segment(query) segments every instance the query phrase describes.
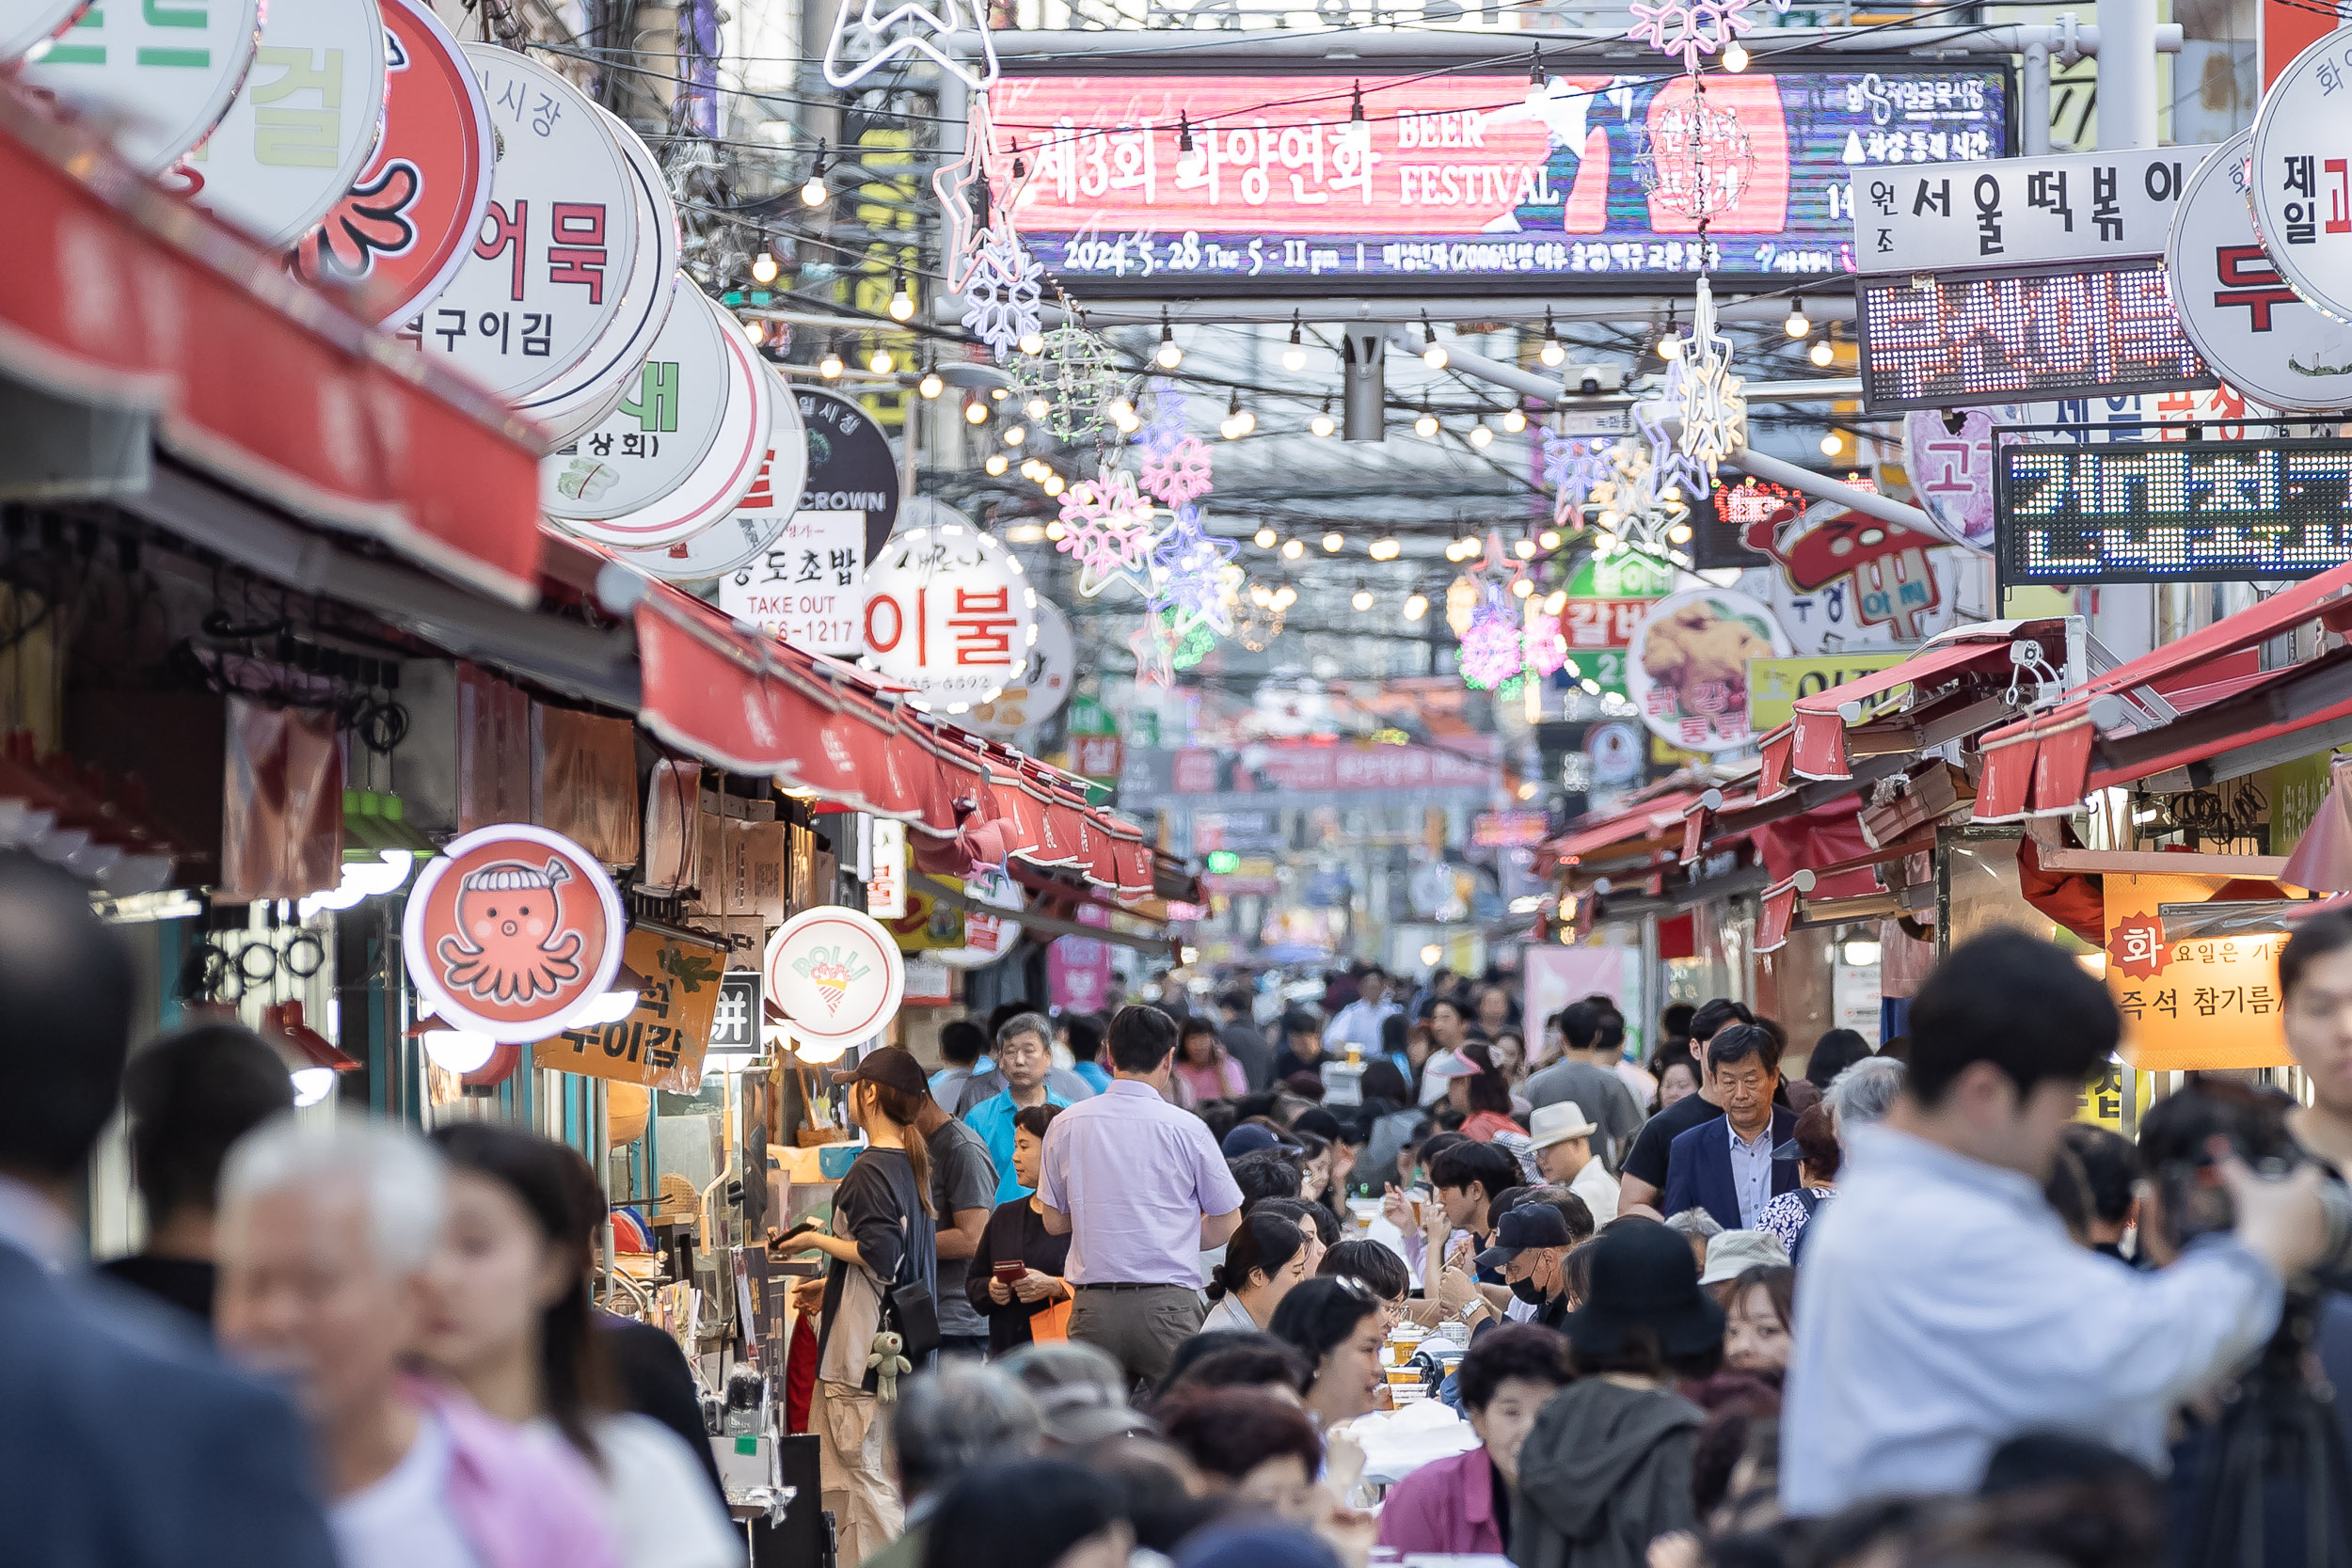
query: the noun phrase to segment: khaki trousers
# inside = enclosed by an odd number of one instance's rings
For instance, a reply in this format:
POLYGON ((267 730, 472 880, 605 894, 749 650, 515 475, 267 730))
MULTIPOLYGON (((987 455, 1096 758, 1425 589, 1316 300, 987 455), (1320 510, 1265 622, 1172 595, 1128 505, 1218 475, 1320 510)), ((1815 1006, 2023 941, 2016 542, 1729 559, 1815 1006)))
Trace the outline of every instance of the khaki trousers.
POLYGON ((814 1385, 809 1426, 818 1438, 822 1505, 834 1515, 839 1568, 853 1568, 904 1532, 904 1504, 890 1478, 879 1396, 818 1378, 814 1385))
POLYGON ((1166 1376, 1177 1347, 1199 1331, 1206 1312, 1197 1289, 1186 1284, 1118 1289, 1076 1287, 1068 1329, 1070 1338, 1094 1344, 1119 1359, 1131 1386, 1153 1387, 1166 1376))

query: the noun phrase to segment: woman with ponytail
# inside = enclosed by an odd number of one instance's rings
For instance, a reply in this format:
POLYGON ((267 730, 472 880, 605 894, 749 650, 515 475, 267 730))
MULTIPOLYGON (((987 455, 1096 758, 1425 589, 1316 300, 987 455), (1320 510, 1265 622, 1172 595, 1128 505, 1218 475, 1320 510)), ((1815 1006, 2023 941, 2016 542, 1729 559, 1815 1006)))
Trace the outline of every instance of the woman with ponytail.
MULTIPOLYGON (((883 1302, 896 1288, 911 1285, 936 1293, 936 1251, 927 1145, 914 1127, 930 1092, 923 1069, 904 1049, 885 1046, 867 1053, 841 1083, 847 1115, 866 1133, 866 1143, 835 1189, 830 1230, 806 1233, 787 1245, 823 1252, 834 1260, 825 1285, 809 1425, 818 1439, 823 1505, 836 1519, 838 1568, 852 1568, 904 1532, 904 1507, 890 1473, 885 1448, 879 1371, 867 1365, 884 1323, 883 1302)), ((911 1358, 917 1372, 927 1370, 932 1357, 911 1358)))
POLYGON ((604 1216, 601 1194, 583 1158, 561 1144, 512 1127, 468 1121, 443 1128, 432 1136, 449 1168, 449 1218, 441 1244, 426 1275, 428 1306, 421 1347, 431 1367, 458 1386, 486 1414, 578 1453, 599 1482, 623 1568, 715 1568, 741 1563, 742 1546, 698 1463, 678 1435, 644 1416, 619 1412, 589 1294, 595 1233, 604 1216))
POLYGON ((1206 1293, 1212 1305, 1200 1331, 1264 1331, 1281 1299, 1308 1275, 1308 1241, 1300 1226, 1288 1218, 1260 1211, 1246 1215, 1227 1244, 1223 1262, 1215 1268, 1206 1293))

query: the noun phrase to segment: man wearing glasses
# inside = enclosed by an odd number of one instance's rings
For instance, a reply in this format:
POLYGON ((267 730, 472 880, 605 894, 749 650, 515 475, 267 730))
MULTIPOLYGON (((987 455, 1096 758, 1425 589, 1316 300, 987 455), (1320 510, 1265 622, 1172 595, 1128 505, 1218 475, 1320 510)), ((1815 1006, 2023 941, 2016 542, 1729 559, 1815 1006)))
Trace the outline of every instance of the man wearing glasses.
POLYGON ((998 1032, 993 1058, 1006 1085, 1001 1091, 971 1107, 961 1118, 986 1144, 1000 1178, 994 1201, 997 1206, 1027 1197, 1033 1190, 1020 1182, 1013 1170, 1014 1117, 1021 1109, 1040 1105, 1068 1106, 1073 1101, 1055 1091, 1047 1080, 1052 1064, 1052 1025, 1041 1014, 1023 1013, 1007 1020, 998 1032))

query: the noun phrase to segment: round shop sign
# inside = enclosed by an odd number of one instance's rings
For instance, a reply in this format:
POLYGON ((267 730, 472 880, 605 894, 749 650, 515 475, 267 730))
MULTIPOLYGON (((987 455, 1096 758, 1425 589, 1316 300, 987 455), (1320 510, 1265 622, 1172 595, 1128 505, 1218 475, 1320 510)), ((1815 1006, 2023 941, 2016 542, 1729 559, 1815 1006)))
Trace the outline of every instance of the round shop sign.
POLYGON ((12 62, 74 21, 88 6, 92 0, 18 0, 0 11, 0 65, 12 62))
POLYGON ((599 106, 596 111, 628 170, 635 198, 638 249, 626 281, 623 308, 578 365, 519 404, 518 408, 547 428, 553 446, 563 446, 607 419, 627 396, 675 306, 682 236, 660 166, 635 130, 599 106))
POLYGON ((700 581, 720 578, 748 565, 773 543, 795 514, 806 469, 805 434, 792 388, 769 367, 770 430, 768 450, 753 484, 723 520, 685 539, 662 546, 617 550, 618 558, 654 576, 674 581, 700 581))
POLYGON ((810 511, 864 513, 866 560, 873 562, 896 528, 900 502, 898 465, 886 436, 863 407, 849 399, 818 388, 802 388, 797 394, 807 435, 808 471, 800 508, 810 511))
MULTIPOLYGON (((2337 318, 2352 320, 2352 166, 2343 153, 2343 127, 2352 108, 2352 28, 2328 33, 2298 54, 2263 94, 2251 135, 2249 206, 2255 234, 2282 282, 2313 307, 2337 318)), ((2176 294, 2205 287, 2203 272, 2196 272, 2176 294)))
POLYGON ((1075 642, 1066 614, 1051 600, 1040 595, 1036 605, 1037 636, 1025 669, 995 699, 977 704, 961 721, 964 728, 993 738, 1009 739, 1051 718, 1066 703, 1075 677, 1075 642))
POLYGON ((406 973, 429 1009, 452 1028, 517 1044, 545 1039, 561 1032, 582 1007, 609 989, 621 962, 628 923, 612 879, 588 851, 563 835, 532 825, 510 823, 486 827, 454 839, 420 877, 408 898, 403 930, 406 973))
POLYGON ((542 507, 549 515, 565 523, 622 516, 644 509, 675 489, 711 449, 735 392, 735 363, 721 327, 708 310, 694 307, 700 292, 681 279, 682 295, 615 410, 599 424, 542 460, 542 507))
POLYGON ((1019 561, 992 535, 952 523, 894 534, 866 572, 863 625, 865 654, 860 662, 920 694, 908 699, 921 711, 940 710, 959 718, 981 704, 994 702, 1024 674, 1038 636, 1037 594, 1019 561))
POLYGON ((386 69, 382 128, 372 157, 321 222, 294 250, 293 269, 307 281, 337 283, 358 290, 369 316, 378 323, 405 320, 443 290, 469 254, 490 201, 495 139, 483 89, 458 42, 428 6, 418 0, 380 0, 385 34, 386 69))
MULTIPOLYGON (((42 57, 21 68, 20 80, 104 119, 119 122, 111 138, 117 152, 148 174, 161 174, 204 139, 223 119, 255 61, 262 28, 260 0, 117 0, 111 4, 93 4, 56 39, 42 57)), ((288 107, 316 110, 316 91, 294 91, 288 107)))
POLYGON ((268 8, 256 62, 219 124, 184 165, 197 203, 242 227, 272 246, 288 246, 316 227, 349 189, 376 149, 387 93, 389 34, 375 0, 283 0, 268 8))
POLYGON ((2352 325, 2283 294, 2277 271, 2255 236, 2248 198, 2249 134, 2242 133, 2220 144, 2190 175, 2173 219, 2167 257, 2176 308, 2188 338, 2225 383, 2246 397, 2279 410, 2337 410, 2352 405, 2352 325))
POLYGON ((1912 478, 1916 503, 1949 541, 1989 554, 1994 542, 1994 458, 1997 432, 2017 411, 2010 408, 1977 407, 1960 411, 1956 430, 1942 410, 1914 410, 1903 417, 1905 468, 1912 478))
MULTIPOLYGON (((1009 955, 1020 941, 1022 928, 1016 920, 969 908, 963 911, 964 945, 935 951, 930 957, 954 968, 968 969, 993 963, 1009 955)), ((1018 883, 1000 870, 987 870, 963 881, 962 893, 975 904, 1017 914, 1025 908, 1018 883)))
POLYGON ((1628 784, 1638 778, 1644 768, 1645 747, 1640 731, 1629 722, 1618 721, 1596 724, 1586 735, 1585 749, 1591 759, 1593 779, 1597 784, 1613 785, 1628 784))
MULTIPOLYGON (((753 483, 767 448, 770 422, 769 401, 776 380, 739 332, 734 331, 728 312, 691 288, 679 299, 675 314, 699 313, 718 338, 724 403, 716 433, 691 468, 641 506, 619 515, 597 519, 555 518, 561 527, 604 544, 652 546, 689 538, 722 522, 753 483)), ((645 442, 658 438, 660 433, 643 430, 644 417, 625 404, 613 422, 598 431, 634 429, 645 442)), ((581 444, 593 450, 594 438, 581 444)))
POLYGON ((462 47, 488 103, 497 152, 491 198, 472 245, 448 285, 415 319, 415 332, 426 353, 451 360, 488 389, 528 412, 530 397, 576 367, 593 351, 625 306, 639 243, 636 182, 595 104, 558 74, 514 50, 470 42, 462 47))
POLYGON ((1956 625, 1961 564, 1967 559, 1939 534, 1915 530, 1846 509, 1841 502, 1823 501, 1750 541, 1767 540, 1773 563, 1767 578, 1771 610, 1796 655, 1810 656, 1910 646, 1956 625))
POLYGON ((1634 631, 1627 666, 1629 694, 1649 730, 1671 744, 1692 752, 1718 752, 1746 747, 1756 738, 1749 718, 1748 662, 1754 658, 1788 657, 1791 643, 1770 610, 1753 597, 1731 590, 1706 588, 1678 593, 1656 602, 1634 631))
POLYGON ((904 991, 904 962, 894 939, 882 926, 862 911, 840 906, 821 906, 803 911, 779 927, 768 942, 765 955, 766 995, 787 1016, 793 1035, 822 1043, 850 1045, 876 1035, 897 1015, 904 991))

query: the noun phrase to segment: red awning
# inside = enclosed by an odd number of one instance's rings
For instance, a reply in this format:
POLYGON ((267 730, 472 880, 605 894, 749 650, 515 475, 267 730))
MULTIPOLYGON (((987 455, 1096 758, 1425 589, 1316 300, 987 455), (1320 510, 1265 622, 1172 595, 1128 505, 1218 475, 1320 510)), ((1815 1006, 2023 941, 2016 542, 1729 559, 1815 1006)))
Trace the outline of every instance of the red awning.
POLYGON ((153 442, 180 461, 312 524, 367 535, 430 569, 521 606, 535 605, 540 563, 538 432, 484 391, 358 322, 326 293, 288 277, 280 258, 130 168, 94 134, 21 89, 0 84, 0 201, 9 217, 0 248, 0 371, 55 397, 153 420, 153 442))
POLYGON ((1600 817, 1591 818, 1572 832, 1545 845, 1542 849, 1556 863, 1571 864, 1593 857, 1599 851, 1618 844, 1657 837, 1678 829, 1687 808, 1698 800, 1702 792, 1683 788, 1600 817))
POLYGON ((2328 603, 2352 587, 2352 563, 2325 572, 2085 682, 2052 709, 1988 732, 1979 744, 1986 760, 1975 814, 1978 821, 2007 821, 2029 815, 2054 815, 2072 811, 2092 789, 2152 775, 2216 752, 2341 717, 2352 705, 2250 729, 2122 768, 2093 769, 2093 750, 2105 724, 2106 735, 2154 734, 2174 719, 2156 721, 2138 691, 2152 690, 2181 716, 2295 678, 2292 670, 2252 674, 2224 660, 2324 614, 2332 622, 2341 612, 2328 603))
POLYGON ((1796 700, 1793 705, 1793 771, 1804 779, 1838 780, 1851 776, 1846 743, 1848 721, 1840 711, 1850 704, 1866 709, 1878 698, 1902 685, 1928 687, 1947 676, 1972 670, 1987 673, 2008 668, 2011 632, 1968 629, 1925 646, 1918 654, 1891 667, 1796 700))

